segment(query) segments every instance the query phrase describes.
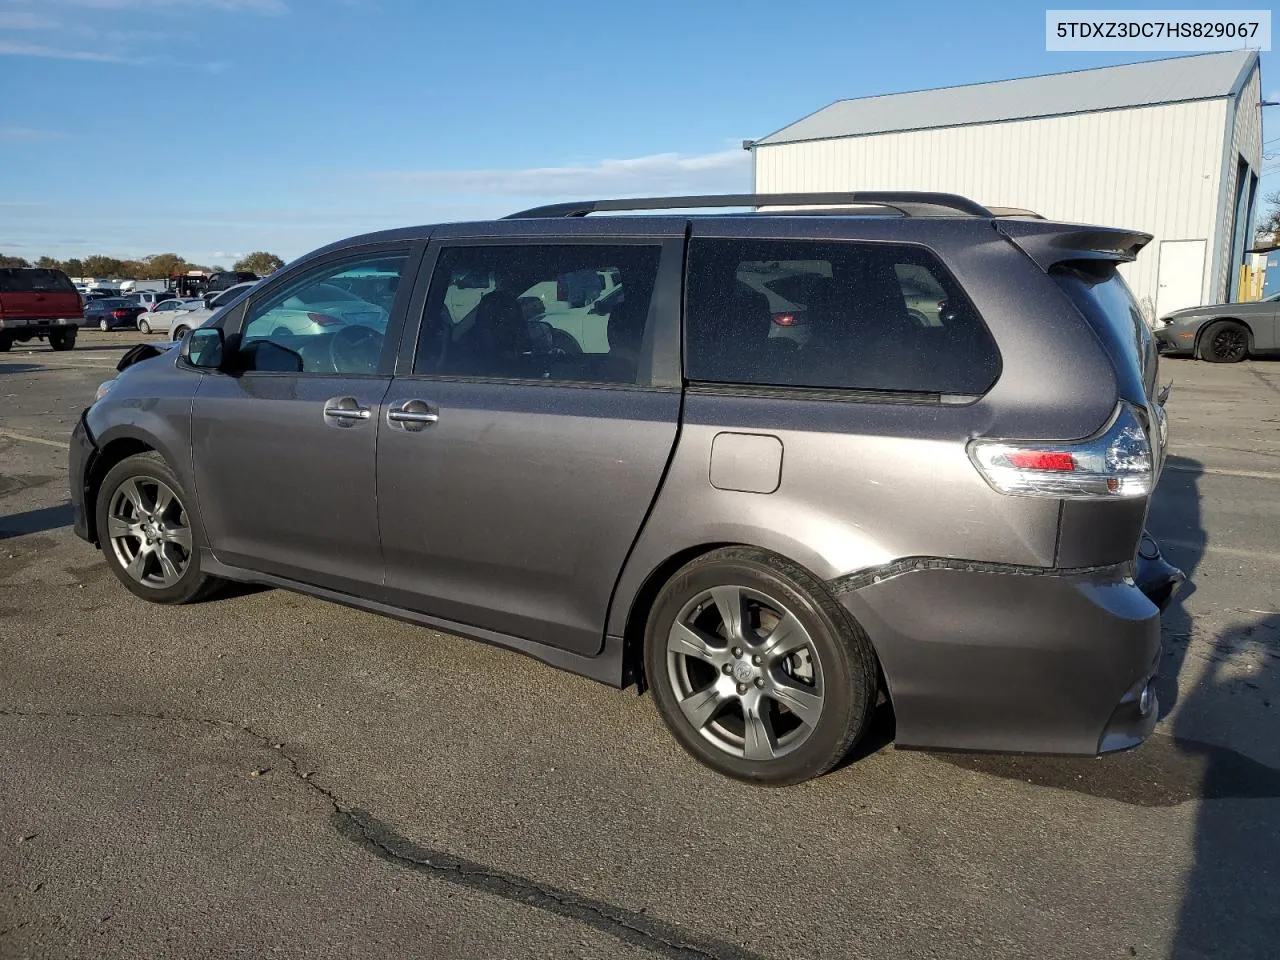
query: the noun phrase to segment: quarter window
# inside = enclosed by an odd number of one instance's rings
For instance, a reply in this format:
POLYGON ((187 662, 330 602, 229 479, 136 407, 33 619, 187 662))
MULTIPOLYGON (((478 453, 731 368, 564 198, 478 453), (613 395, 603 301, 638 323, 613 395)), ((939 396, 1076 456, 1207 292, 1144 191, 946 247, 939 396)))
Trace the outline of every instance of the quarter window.
POLYGON ((689 379, 721 383, 850 390, 973 395, 984 393, 999 375, 1000 361, 993 339, 969 300, 931 252, 911 245, 845 242, 700 239, 691 244, 686 307, 686 368, 689 379))
POLYGON ((430 286, 414 368, 415 373, 467 377, 637 384, 641 375, 640 358, 657 274, 660 246, 648 245, 526 244, 447 247, 440 252, 430 286))
POLYGON ((240 342, 250 369, 321 374, 375 374, 407 257, 403 255, 386 255, 344 261, 312 272, 256 301, 250 305, 240 342))

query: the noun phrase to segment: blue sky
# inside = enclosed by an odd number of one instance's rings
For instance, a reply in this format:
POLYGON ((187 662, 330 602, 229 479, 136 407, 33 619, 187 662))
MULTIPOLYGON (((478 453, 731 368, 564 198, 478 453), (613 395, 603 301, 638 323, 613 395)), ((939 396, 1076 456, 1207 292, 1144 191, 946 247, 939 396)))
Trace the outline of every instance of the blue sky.
MULTIPOLYGON (((198 262, 224 262, 250 249, 268 249, 288 258, 340 237, 386 226, 500 214, 547 199, 586 196, 750 190, 749 158, 740 146, 836 99, 1100 66, 1171 54, 1048 53, 1044 49, 1044 4, 908 2, 666 2, 623 3, 412 0, 0 0, 0 252, 26 256, 102 253, 133 257, 172 249, 198 262)), ((1263 53, 1263 88, 1276 99, 1280 81, 1263 53)), ((1266 111, 1269 132, 1280 122, 1279 107, 1266 111)))

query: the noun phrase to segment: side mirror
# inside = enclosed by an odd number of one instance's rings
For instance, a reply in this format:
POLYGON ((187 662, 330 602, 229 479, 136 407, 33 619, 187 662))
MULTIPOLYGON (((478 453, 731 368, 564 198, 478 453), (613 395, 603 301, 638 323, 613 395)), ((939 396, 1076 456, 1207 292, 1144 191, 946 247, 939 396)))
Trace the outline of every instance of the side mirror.
POLYGON ((201 369, 218 369, 223 365, 225 341, 223 330, 216 327, 196 328, 188 333, 182 347, 182 358, 192 366, 201 369))

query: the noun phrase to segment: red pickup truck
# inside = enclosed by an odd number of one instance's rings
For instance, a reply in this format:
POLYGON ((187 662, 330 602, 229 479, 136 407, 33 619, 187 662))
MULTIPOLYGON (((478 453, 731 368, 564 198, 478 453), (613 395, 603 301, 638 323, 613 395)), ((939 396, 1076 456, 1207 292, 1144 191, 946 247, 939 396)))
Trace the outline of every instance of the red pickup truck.
POLYGON ((83 318, 83 301, 69 278, 59 270, 39 268, 0 268, 0 352, 8 351, 13 343, 46 338, 53 350, 69 350, 74 347, 78 330, 83 318))

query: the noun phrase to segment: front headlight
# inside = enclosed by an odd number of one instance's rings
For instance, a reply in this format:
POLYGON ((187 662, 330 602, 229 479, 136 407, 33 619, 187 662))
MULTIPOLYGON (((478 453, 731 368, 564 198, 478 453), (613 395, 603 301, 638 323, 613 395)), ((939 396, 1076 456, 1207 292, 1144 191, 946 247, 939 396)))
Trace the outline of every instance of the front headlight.
POLYGON ((116 382, 115 377, 100 384, 97 389, 95 394, 94 403, 98 402, 108 394, 116 382))

